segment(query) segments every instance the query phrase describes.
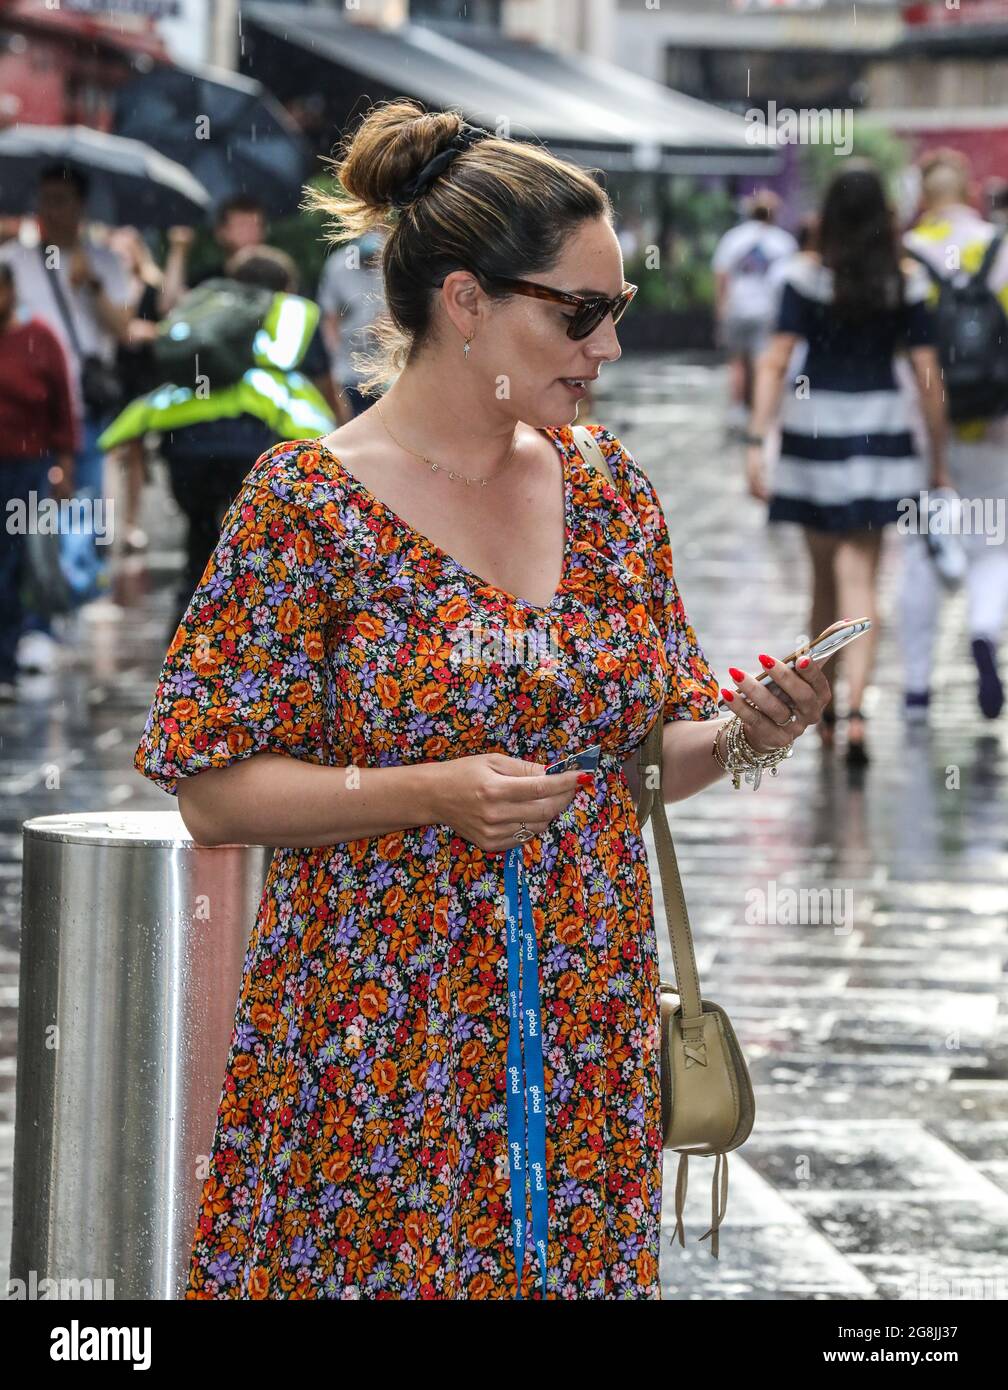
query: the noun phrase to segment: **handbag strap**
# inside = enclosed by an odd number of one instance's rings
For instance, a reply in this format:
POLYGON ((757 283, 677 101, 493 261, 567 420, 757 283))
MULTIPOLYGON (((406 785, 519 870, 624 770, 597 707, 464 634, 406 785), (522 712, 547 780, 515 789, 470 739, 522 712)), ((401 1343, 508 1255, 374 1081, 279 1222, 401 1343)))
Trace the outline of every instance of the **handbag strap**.
POLYGON ((74 322, 61 285, 59 269, 50 270, 46 262, 44 249, 40 241, 38 248, 38 253, 49 285, 75 354, 79 361, 83 362, 84 356, 74 322))
MULTIPOLYGON (((700 986, 687 907, 665 804, 661 791, 663 718, 661 710, 638 749, 638 768, 643 789, 648 768, 657 766, 658 787, 652 790, 640 827, 651 817, 677 989, 682 1012, 680 1021, 686 1042, 695 1040, 692 1030, 702 1030, 702 1007, 700 986)), ((615 485, 608 463, 595 437, 585 425, 575 425, 571 431, 578 451, 589 469, 597 469, 615 485)))

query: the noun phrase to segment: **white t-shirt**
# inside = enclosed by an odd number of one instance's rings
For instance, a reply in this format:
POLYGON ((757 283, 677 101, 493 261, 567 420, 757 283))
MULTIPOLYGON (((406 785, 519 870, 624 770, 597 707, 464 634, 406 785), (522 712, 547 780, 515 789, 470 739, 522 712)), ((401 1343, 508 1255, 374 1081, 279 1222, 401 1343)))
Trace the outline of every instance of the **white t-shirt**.
POLYGON ((719 241, 713 257, 713 269, 729 276, 724 310, 725 318, 768 320, 774 312, 775 288, 768 276, 771 266, 780 259, 794 253, 798 248, 794 237, 784 229, 763 221, 750 219, 727 231, 719 241))
MULTIPOLYGON (((68 333, 52 284, 52 278, 58 275, 64 298, 75 329, 81 354, 98 356, 110 363, 115 361, 116 339, 104 327, 98 317, 90 290, 83 286, 78 289, 72 287, 69 278, 70 250, 60 249, 57 267, 47 268, 53 261, 53 248, 26 245, 15 238, 0 245, 0 260, 10 266, 14 275, 16 301, 28 312, 43 319, 58 337, 66 352, 76 404, 80 407, 80 359, 68 333)), ((95 277, 101 281, 105 293, 114 304, 129 307, 130 286, 127 268, 119 256, 107 247, 96 244, 85 238, 83 244, 95 277)))

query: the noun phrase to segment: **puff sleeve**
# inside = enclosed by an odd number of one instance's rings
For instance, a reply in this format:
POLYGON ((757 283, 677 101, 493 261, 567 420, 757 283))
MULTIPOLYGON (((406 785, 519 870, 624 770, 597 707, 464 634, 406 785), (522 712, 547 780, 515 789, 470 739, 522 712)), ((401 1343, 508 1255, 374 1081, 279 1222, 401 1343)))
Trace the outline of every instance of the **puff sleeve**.
POLYGON ((618 489, 638 518, 643 540, 643 552, 652 619, 663 637, 668 664, 667 688, 662 722, 680 719, 711 719, 717 716, 719 683, 708 663, 696 634, 688 618, 673 570, 671 545, 666 521, 660 501, 652 483, 633 456, 609 430, 595 425, 592 430, 608 462, 618 489))
POLYGON ((326 736, 328 685, 324 635, 329 607, 322 580, 327 563, 324 527, 317 532, 308 510, 283 492, 256 482, 251 474, 224 517, 220 537, 166 654, 134 762, 135 768, 170 794, 177 794, 178 779, 268 750, 316 763, 330 762, 326 736))
POLYGON ((810 334, 810 323, 809 302, 790 279, 785 279, 781 290, 774 332, 788 334, 793 334, 806 340, 810 334))

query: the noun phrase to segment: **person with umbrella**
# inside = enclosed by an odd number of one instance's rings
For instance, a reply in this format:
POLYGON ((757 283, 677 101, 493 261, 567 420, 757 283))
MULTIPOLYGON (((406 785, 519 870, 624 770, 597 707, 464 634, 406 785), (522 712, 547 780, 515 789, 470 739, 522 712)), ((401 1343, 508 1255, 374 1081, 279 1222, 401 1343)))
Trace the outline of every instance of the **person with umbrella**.
POLYGON ((56 500, 71 496, 74 484, 73 463, 78 424, 74 413, 67 359, 56 336, 44 322, 19 308, 16 282, 9 264, 0 262, 0 494, 5 522, 0 535, 0 702, 16 700, 18 641, 33 615, 24 612, 22 593, 26 561, 27 531, 15 520, 20 509, 31 509, 31 493, 39 500, 48 495, 50 479, 56 500))
MULTIPOLYGON (((37 187, 38 244, 13 239, 0 246, 0 262, 11 267, 25 311, 43 320, 60 340, 69 361, 72 393, 81 421, 81 444, 76 460, 76 496, 101 496, 103 456, 96 442, 118 402, 119 391, 115 370, 116 348, 126 335, 130 319, 128 276, 119 257, 85 233, 84 213, 89 191, 88 177, 74 165, 52 164, 42 168, 37 187)), ((76 574, 74 587, 80 600, 98 598, 107 576, 92 534, 67 533, 62 539, 66 560, 76 574)), ((56 646, 46 618, 34 615, 19 658, 25 669, 51 671, 56 664, 56 646)))

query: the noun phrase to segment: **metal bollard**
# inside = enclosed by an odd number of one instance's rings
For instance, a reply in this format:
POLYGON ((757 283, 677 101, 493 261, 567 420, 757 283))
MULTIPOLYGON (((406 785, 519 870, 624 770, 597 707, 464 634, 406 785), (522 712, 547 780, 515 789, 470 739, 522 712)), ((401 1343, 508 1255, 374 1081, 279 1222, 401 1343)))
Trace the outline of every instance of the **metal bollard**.
POLYGON ((83 1297, 150 1300, 182 1298, 207 1157, 210 1150, 247 945, 273 852, 262 846, 197 847, 176 811, 54 815, 24 821, 11 1266, 8 1297, 83 1297))

